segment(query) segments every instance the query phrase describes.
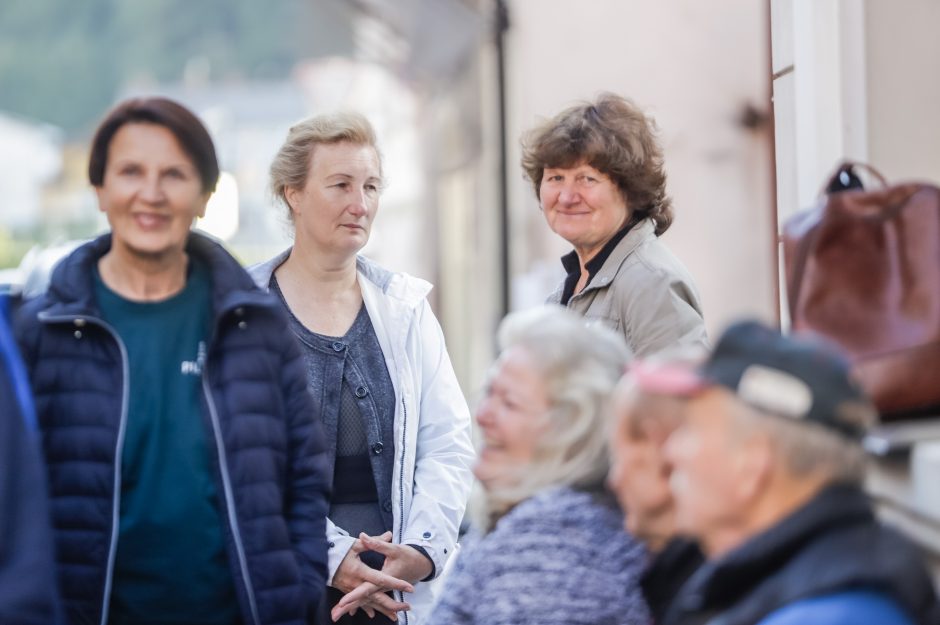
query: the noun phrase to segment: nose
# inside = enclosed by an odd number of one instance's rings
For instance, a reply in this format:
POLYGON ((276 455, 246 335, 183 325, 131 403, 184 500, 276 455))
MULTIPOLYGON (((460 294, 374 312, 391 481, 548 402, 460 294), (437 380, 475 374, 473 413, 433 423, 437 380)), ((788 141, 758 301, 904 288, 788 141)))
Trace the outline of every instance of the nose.
POLYGON ((479 427, 485 429, 493 424, 493 413, 490 396, 485 396, 480 402, 474 416, 475 420, 479 427))
POLYGON ((140 199, 151 204, 156 204, 162 202, 164 198, 164 193, 161 185, 159 176, 154 175, 144 177, 139 194, 140 199))
POLYGON ((368 204, 369 200, 365 190, 360 190, 352 199, 348 208, 349 213, 357 218, 368 214, 368 204))
POLYGON ((564 205, 572 205, 580 202, 581 198, 575 185, 569 182, 565 182, 559 192, 559 202, 564 205))

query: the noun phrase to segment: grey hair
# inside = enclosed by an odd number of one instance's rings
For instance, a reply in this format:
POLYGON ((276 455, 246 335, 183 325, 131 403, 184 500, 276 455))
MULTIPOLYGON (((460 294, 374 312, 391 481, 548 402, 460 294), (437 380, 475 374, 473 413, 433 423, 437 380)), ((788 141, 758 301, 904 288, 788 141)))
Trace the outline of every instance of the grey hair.
POLYGON ((375 149, 379 164, 380 176, 382 171, 381 154, 377 146, 376 132, 367 118, 358 112, 340 111, 311 117, 291 127, 283 144, 272 161, 269 172, 270 188, 273 196, 287 208, 288 219, 292 223, 293 216, 286 197, 287 188, 302 189, 306 184, 315 147, 320 144, 333 144, 347 142, 357 145, 369 146, 375 149))
POLYGON ((811 422, 797 421, 764 412, 736 400, 735 419, 741 433, 760 431, 769 439, 782 460, 784 466, 792 475, 799 477, 822 475, 830 481, 860 484, 865 479, 866 455, 861 445, 821 425, 811 422))
POLYGON ((511 314, 501 322, 498 335, 501 352, 517 347, 524 349, 535 363, 547 389, 549 409, 542 417, 546 429, 537 444, 533 461, 503 486, 495 486, 485 494, 488 522, 492 523, 518 503, 551 486, 601 488, 608 470, 607 437, 608 401, 631 356, 622 336, 596 323, 585 322, 584 318, 558 306, 547 306, 511 314))

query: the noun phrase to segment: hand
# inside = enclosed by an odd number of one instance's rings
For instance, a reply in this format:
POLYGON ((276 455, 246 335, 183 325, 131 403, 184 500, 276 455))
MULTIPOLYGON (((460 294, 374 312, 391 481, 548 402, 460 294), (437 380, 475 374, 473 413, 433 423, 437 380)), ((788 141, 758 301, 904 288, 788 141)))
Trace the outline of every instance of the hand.
MULTIPOLYGON (((360 559, 360 553, 371 550, 361 539, 355 541, 334 574, 332 586, 347 594, 367 584, 376 589, 351 609, 337 610, 332 611, 334 622, 345 612, 353 614, 358 607, 362 607, 371 618, 377 610, 393 620, 397 620, 397 611, 411 609, 407 603, 398 602, 383 593, 388 590, 398 590, 404 592, 414 592, 412 584, 407 581, 393 576, 383 571, 378 571, 364 564, 360 559)), ((361 534, 375 544, 386 545, 391 539, 391 533, 387 532, 381 536, 376 538, 361 534)))
MULTIPOLYGON (((377 539, 362 533, 357 541, 364 549, 378 552, 386 557, 382 572, 396 579, 409 581, 415 583, 427 577, 433 570, 431 562, 419 551, 407 545, 393 544, 385 540, 385 534, 377 539)), ((367 580, 354 589, 347 592, 343 598, 336 604, 331 613, 334 622, 345 613, 353 614, 360 606, 369 613, 365 606, 379 597, 389 598, 383 593, 390 588, 383 588, 373 582, 367 580)))

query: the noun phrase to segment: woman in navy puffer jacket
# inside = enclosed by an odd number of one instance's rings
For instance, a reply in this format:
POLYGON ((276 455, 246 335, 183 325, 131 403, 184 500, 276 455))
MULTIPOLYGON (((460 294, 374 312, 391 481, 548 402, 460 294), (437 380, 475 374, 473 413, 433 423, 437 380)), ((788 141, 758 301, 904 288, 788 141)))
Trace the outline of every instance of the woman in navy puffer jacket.
POLYGON ((217 243, 189 230, 195 218, 202 215, 219 173, 212 141, 200 122, 185 108, 161 97, 126 101, 111 112, 96 134, 88 173, 112 232, 79 248, 56 267, 48 292, 19 309, 17 331, 33 387, 49 477, 58 574, 69 620, 72 624, 175 623, 226 625, 303 624, 325 587, 327 550, 325 534, 328 488, 322 433, 314 414, 299 353, 282 311, 274 299, 258 290, 236 261, 217 243))

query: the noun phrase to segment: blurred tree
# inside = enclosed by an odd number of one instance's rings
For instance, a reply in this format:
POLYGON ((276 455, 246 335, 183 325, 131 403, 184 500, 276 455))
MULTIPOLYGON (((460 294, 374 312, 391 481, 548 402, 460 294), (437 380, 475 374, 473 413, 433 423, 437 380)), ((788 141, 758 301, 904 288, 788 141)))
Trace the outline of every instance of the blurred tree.
POLYGON ((201 0, 193 3, 188 0, 3 0, 0 4, 0 108, 55 124, 73 132, 87 130, 113 101, 121 87, 131 81, 173 82, 195 72, 208 80, 267 79, 285 78, 297 60, 332 54, 350 54, 352 50, 351 8, 341 0, 201 0))

